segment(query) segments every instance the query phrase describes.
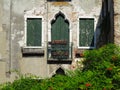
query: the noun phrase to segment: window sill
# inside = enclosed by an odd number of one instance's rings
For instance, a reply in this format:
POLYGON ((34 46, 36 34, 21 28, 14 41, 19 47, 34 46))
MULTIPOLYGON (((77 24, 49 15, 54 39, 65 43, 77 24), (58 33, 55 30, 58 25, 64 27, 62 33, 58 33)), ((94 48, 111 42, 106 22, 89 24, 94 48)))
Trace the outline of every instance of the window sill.
POLYGON ((78 49, 95 49, 95 47, 78 47, 78 49))
POLYGON ((44 56, 44 49, 42 48, 34 48, 30 47, 32 48, 26 47, 22 47, 21 51, 22 49, 22 55, 25 57, 27 57, 30 56, 28 57, 33 56, 44 56))
POLYGON ((60 59, 62 60, 54 59, 48 59, 47 62, 49 64, 71 64, 72 62, 72 58, 70 59, 60 59))

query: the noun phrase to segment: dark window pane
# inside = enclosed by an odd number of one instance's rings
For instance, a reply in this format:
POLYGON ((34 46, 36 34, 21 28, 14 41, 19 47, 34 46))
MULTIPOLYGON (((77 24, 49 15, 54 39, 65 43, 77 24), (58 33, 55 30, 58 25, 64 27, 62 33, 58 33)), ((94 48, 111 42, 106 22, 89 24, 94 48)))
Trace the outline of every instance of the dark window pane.
POLYGON ((81 18, 79 21, 79 46, 81 46, 90 47, 88 46, 93 47, 94 45, 94 19, 92 18, 81 18))
POLYGON ((41 46, 41 40, 42 36, 41 38, 42 34, 42 19, 40 18, 28 18, 27 21, 27 46, 41 46))

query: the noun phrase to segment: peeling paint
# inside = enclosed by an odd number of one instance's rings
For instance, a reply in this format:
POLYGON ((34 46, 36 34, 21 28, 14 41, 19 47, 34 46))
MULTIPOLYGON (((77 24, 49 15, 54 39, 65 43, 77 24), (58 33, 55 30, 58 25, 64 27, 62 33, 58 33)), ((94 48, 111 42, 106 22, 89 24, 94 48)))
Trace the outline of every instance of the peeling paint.
POLYGON ((12 34, 11 37, 12 40, 16 39, 15 38, 15 34, 12 34))
POLYGON ((24 44, 23 40, 19 41, 18 42, 19 46, 22 47, 24 46, 24 44))

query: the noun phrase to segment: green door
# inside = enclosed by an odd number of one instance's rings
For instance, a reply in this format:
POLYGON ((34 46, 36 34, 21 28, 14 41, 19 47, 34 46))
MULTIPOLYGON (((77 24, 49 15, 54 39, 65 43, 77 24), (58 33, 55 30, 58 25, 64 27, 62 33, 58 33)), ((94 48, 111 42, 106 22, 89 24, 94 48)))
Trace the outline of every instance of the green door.
POLYGON ((51 25, 51 35, 52 49, 52 56, 53 58, 62 59, 70 57, 69 56, 69 25, 68 21, 63 18, 65 17, 61 15, 57 15, 59 16, 56 16, 56 20, 53 21, 51 25))

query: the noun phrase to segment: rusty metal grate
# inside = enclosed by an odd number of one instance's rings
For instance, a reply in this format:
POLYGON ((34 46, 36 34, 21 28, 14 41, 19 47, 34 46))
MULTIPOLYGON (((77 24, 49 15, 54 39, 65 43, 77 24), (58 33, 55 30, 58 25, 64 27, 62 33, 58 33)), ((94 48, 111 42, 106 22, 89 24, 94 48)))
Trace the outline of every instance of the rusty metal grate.
POLYGON ((66 41, 62 40, 53 40, 55 41, 48 42, 47 49, 47 56, 48 60, 71 60, 72 58, 72 43, 67 43, 66 41))

